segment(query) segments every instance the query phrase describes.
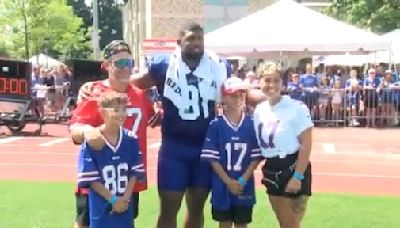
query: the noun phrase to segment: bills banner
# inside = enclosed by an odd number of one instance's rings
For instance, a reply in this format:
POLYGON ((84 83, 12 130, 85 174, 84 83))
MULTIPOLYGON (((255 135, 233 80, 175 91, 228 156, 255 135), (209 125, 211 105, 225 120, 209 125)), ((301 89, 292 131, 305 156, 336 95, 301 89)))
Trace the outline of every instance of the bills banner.
POLYGON ((159 53, 170 53, 174 51, 177 45, 177 41, 174 39, 145 39, 143 43, 143 51, 146 56, 146 54, 159 53))

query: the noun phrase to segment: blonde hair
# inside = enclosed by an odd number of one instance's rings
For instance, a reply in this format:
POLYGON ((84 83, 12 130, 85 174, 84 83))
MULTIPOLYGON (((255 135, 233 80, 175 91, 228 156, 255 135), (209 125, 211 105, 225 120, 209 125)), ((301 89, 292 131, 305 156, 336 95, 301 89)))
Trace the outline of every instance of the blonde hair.
POLYGON ((265 75, 278 74, 280 74, 281 67, 277 64, 273 62, 267 62, 265 63, 261 63, 258 69, 258 73, 262 79, 265 75))
POLYGON ((116 106, 125 106, 127 102, 127 97, 125 94, 114 92, 106 92, 108 93, 104 93, 99 99, 98 102, 98 106, 101 108, 112 108, 116 106))

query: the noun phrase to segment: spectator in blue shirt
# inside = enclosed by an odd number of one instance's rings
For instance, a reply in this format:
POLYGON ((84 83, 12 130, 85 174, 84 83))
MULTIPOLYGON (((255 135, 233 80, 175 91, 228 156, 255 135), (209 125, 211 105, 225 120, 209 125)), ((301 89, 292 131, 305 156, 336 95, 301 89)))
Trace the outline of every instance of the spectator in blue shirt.
POLYGON ((366 127, 376 127, 375 121, 376 117, 376 109, 378 105, 379 100, 378 93, 378 87, 380 84, 380 79, 376 77, 376 73, 375 69, 372 69, 372 68, 368 70, 368 77, 365 78, 364 81, 363 85, 364 89, 364 106, 366 109, 366 127))
POLYGON ((307 106, 310 110, 312 119, 314 118, 314 112, 319 109, 317 109, 318 97, 318 80, 317 76, 312 73, 312 65, 307 63, 306 68, 306 73, 300 76, 300 88, 302 88, 303 92, 303 101, 307 106))
POLYGON ((297 100, 302 100, 302 89, 300 88, 299 75, 297 74, 292 74, 291 79, 287 86, 287 91, 290 97, 297 100))
POLYGON ((357 114, 359 111, 360 106, 361 94, 363 82, 357 78, 357 71, 355 70, 351 70, 350 75, 350 79, 347 80, 345 84, 345 89, 347 98, 346 101, 347 108, 351 110, 351 119, 349 125, 350 126, 359 126, 359 122, 356 119, 357 114))

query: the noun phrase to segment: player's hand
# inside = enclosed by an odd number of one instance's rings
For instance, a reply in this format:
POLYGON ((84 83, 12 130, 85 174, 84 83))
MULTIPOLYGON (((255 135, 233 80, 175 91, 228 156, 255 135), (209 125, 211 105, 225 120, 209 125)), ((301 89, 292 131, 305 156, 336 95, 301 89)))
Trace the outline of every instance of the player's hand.
POLYGON ((102 138, 101 133, 99 128, 90 128, 92 129, 87 129, 84 133, 84 135, 85 139, 90 146, 91 147, 95 150, 98 151, 102 149, 105 145, 104 139, 102 138))
POLYGON ((116 202, 113 207, 111 213, 115 213, 114 212, 118 213, 122 213, 124 212, 128 209, 129 205, 129 200, 127 200, 123 197, 120 197, 116 202))
POLYGON ((298 180, 294 178, 291 178, 287 185, 286 186, 285 192, 290 193, 296 193, 301 189, 302 183, 298 180))
POLYGON ((89 97, 93 90, 93 86, 94 86, 93 82, 85 82, 80 88, 78 93, 77 102, 78 104, 89 97))
POLYGON ((231 179, 230 180, 227 185, 229 190, 230 190, 231 193, 235 195, 239 195, 241 194, 243 190, 243 186, 241 185, 240 184, 237 180, 231 179))

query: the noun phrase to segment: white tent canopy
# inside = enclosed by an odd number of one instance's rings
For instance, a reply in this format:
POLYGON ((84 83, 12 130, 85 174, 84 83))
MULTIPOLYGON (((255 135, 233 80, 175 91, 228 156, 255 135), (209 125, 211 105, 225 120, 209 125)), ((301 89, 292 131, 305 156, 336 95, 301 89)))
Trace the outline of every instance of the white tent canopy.
POLYGON ((206 34, 205 39, 206 48, 213 50, 222 55, 238 55, 250 57, 267 57, 283 55, 297 55, 334 54, 364 54, 379 50, 388 50, 390 46, 390 42, 381 41, 378 36, 372 33, 341 22, 299 4, 291 0, 282 0, 266 8, 210 33, 206 34))
POLYGON ((361 66, 368 62, 368 56, 366 55, 329 55, 327 56, 313 56, 312 59, 312 64, 313 66, 317 66, 322 63, 323 64, 327 66, 339 65, 344 66, 361 66))
POLYGON ((383 63, 400 63, 400 29, 396 29, 381 36, 382 39, 391 42, 391 46, 390 51, 379 51, 375 53, 373 53, 368 56, 370 61, 376 62, 378 63, 382 62, 383 63))
POLYGON ((43 54, 38 54, 40 55, 32 56, 29 60, 29 62, 31 62, 33 66, 38 65, 46 67, 52 67, 57 66, 61 64, 61 62, 48 56, 43 54))

